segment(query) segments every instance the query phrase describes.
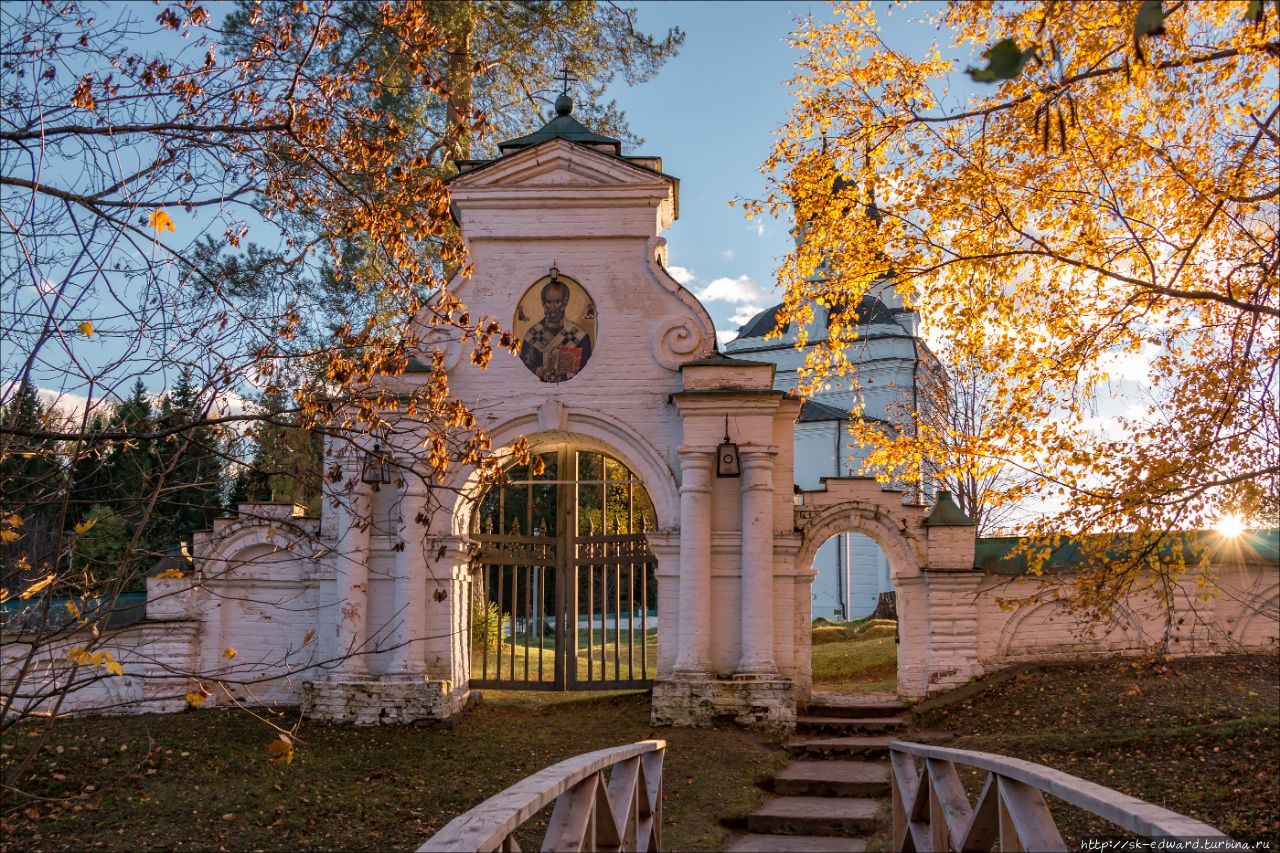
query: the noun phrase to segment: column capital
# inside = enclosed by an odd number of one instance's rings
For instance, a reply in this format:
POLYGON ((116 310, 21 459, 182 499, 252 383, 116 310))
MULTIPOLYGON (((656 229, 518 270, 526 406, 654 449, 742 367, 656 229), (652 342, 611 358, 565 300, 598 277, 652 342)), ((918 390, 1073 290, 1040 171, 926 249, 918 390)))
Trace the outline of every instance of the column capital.
POLYGON ((681 461, 681 480, 680 491, 682 495, 693 492, 710 494, 712 467, 714 460, 714 451, 687 447, 682 447, 678 451, 681 461))
POLYGON ((758 464, 769 463, 777 456, 779 451, 777 446, 739 445, 739 456, 744 463, 753 463, 758 464))

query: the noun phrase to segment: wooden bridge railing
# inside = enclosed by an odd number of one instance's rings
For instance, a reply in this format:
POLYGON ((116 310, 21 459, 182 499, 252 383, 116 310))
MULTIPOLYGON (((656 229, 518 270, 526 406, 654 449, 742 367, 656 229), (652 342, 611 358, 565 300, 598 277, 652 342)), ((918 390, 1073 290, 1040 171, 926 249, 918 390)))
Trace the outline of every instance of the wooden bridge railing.
POLYGON ((515 831, 554 800, 554 805, 542 847, 543 851, 656 851, 660 849, 662 772, 666 743, 661 740, 648 740, 576 756, 535 773, 456 818, 420 847, 418 851, 519 851, 515 831))
POLYGON ((1228 838, 1211 826, 1057 770, 1022 760, 992 754, 896 741, 890 745, 894 851, 990 851, 994 844, 999 851, 1067 851, 1066 847, 1042 794, 1046 793, 1088 811, 1136 835, 1146 838, 1228 838), (958 764, 988 771, 976 805, 971 806, 956 769, 958 764), (916 760, 923 759, 923 773, 916 760))

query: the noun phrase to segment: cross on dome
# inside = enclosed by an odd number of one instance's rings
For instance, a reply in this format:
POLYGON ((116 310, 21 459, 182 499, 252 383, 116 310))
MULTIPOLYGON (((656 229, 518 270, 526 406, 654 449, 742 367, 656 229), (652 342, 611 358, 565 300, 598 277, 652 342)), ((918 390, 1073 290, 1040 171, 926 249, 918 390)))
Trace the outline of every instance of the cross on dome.
POLYGON ((567 59, 563 64, 560 72, 562 79, 562 90, 555 102, 555 110, 558 115, 567 115, 571 113, 573 104, 571 95, 569 93, 570 82, 578 82, 578 78, 572 76, 567 59))

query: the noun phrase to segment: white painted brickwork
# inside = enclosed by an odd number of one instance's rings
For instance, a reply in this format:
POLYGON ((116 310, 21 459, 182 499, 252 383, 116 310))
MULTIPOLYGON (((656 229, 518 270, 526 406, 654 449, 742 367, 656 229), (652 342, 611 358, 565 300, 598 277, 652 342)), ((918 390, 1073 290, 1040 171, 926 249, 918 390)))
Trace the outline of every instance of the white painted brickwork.
MULTIPOLYGON (((562 384, 541 383, 512 355, 499 351, 487 371, 474 368, 459 347, 420 323, 422 338, 445 353, 452 392, 471 403, 499 449, 526 435, 535 450, 567 444, 616 456, 638 474, 653 500, 658 526, 649 539, 657 559, 659 648, 653 712, 655 722, 700 725, 722 718, 771 729, 788 728, 811 689, 812 566, 819 547, 836 534, 855 533, 881 550, 899 602, 899 693, 912 699, 945 690, 995 668, 1020 660, 1131 652, 1150 647, 1155 623, 1136 615, 1093 639, 1077 637, 1074 623, 1050 606, 1004 611, 995 600, 1010 593, 1004 579, 974 571, 974 528, 925 525, 929 510, 865 478, 826 478, 794 506, 797 400, 777 391, 771 365, 713 359, 714 329, 706 311, 663 270, 661 232, 675 216, 675 186, 670 178, 557 138, 462 175, 452 186, 475 275, 453 285, 473 315, 511 324, 517 302, 553 264, 591 293, 599 326, 591 357, 582 372, 562 384), (726 421, 745 465, 742 479, 716 478, 712 464, 726 421)), ((330 446, 343 477, 327 484, 322 520, 300 518, 291 507, 252 504, 193 539, 195 572, 185 579, 149 581, 148 622, 110 634, 106 646, 125 667, 125 676, 96 679, 71 695, 61 710, 177 710, 200 676, 215 676, 243 702, 303 705, 313 717, 357 724, 402 723, 457 714, 470 702, 468 649, 471 513, 479 492, 469 471, 447 484, 457 501, 434 514, 426 531, 400 517, 423 496, 394 484, 372 493, 358 485, 358 457, 330 446), (374 524, 360 523, 366 505, 374 524)), ((1277 574, 1273 567, 1221 567, 1222 594, 1209 604, 1187 598, 1173 641, 1179 654, 1276 647, 1277 574)), ((7 635, 0 657, 0 684, 10 683, 29 646, 7 635)), ((37 660, 48 685, 65 676, 69 639, 37 660)), ((418 449, 410 436, 389 450, 412 462, 418 449)), ((408 373, 390 383, 403 389, 422 378, 408 373)))

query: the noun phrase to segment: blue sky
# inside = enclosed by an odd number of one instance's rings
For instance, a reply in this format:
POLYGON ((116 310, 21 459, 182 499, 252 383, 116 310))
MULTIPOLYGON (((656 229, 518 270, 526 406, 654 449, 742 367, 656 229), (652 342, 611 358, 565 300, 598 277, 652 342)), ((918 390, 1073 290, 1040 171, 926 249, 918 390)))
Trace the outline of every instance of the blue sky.
POLYGON ((667 233, 670 266, 674 274, 700 295, 722 332, 736 330, 746 316, 777 301, 772 283, 774 266, 791 245, 786 223, 770 220, 748 222, 740 208, 730 209, 727 202, 734 197, 760 195, 765 178, 757 169, 771 147, 773 131, 784 121, 790 102, 786 86, 797 53, 786 44, 799 16, 809 13, 830 15, 825 4, 784 2, 640 2, 638 25, 646 31, 659 32, 678 25, 687 33, 684 47, 652 80, 632 88, 619 81, 609 91, 626 113, 633 132, 646 140, 639 153, 662 156, 664 172, 680 178, 680 218, 667 233))
MULTIPOLYGON (((662 156, 664 172, 680 178, 680 218, 667 233, 671 271, 699 296, 710 311, 723 340, 751 314, 782 299, 774 284, 773 271, 791 244, 790 223, 771 219, 748 222, 740 208, 728 208, 732 198, 760 196, 766 180, 759 170, 772 145, 774 131, 783 124, 792 101, 786 85, 801 54, 786 43, 799 20, 811 13, 816 20, 832 20, 835 14, 826 2, 638 2, 638 26, 647 32, 660 32, 677 25, 687 33, 683 49, 652 80, 632 88, 617 80, 608 93, 626 113, 633 132, 646 140, 639 154, 662 156)), ((899 9, 884 21, 883 34, 887 42, 910 52, 926 49, 937 34, 931 27, 913 23, 937 4, 923 4, 905 11, 899 9)))
MULTIPOLYGON (((633 131, 646 141, 635 153, 663 157, 664 171, 681 179, 680 218, 667 233, 671 272, 704 300, 725 340, 754 313, 780 300, 772 274, 790 245, 789 221, 747 221, 740 207, 731 209, 728 202, 735 197, 759 197, 766 183, 758 167, 768 154, 776 131, 785 121, 792 100, 787 85, 800 54, 788 45, 788 37, 805 15, 830 21, 835 14, 826 2, 658 2, 639 0, 638 27, 659 34, 676 25, 686 32, 685 46, 651 81, 631 88, 618 80, 608 93, 626 113, 633 131)), ((883 32, 888 42, 912 52, 925 49, 936 33, 929 27, 911 22, 939 4, 927 2, 883 20, 883 32)), ((145 379, 157 391, 172 378, 154 373, 145 379)), ((183 233, 195 224, 177 212, 183 233)), ((151 15, 139 8, 135 16, 150 23, 151 15)), ((94 340, 98 348, 107 346, 106 335, 94 340)))

